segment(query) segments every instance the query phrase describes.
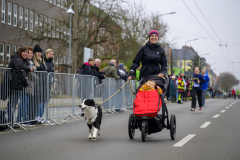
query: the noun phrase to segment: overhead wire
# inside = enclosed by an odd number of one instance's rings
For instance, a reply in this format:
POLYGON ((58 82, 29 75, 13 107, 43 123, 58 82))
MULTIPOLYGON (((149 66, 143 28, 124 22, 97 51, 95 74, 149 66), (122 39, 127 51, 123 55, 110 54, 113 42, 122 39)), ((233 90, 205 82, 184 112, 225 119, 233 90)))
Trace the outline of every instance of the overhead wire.
POLYGON ((185 0, 182 0, 185 5, 196 20, 204 30, 212 39, 212 41, 213 39, 215 43, 220 47, 222 55, 223 55, 224 59, 228 65, 228 69, 229 69, 229 65, 222 50, 221 45, 222 44, 220 44, 215 40, 214 39, 209 33, 208 31, 207 33, 207 31, 196 17, 188 6, 184 1, 185 0))

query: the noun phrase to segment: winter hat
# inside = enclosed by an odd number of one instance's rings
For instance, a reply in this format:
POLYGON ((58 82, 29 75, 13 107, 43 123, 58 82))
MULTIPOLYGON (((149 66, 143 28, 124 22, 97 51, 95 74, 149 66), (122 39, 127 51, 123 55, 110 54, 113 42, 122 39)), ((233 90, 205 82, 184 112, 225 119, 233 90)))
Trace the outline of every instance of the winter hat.
POLYGON ((149 38, 150 40, 150 36, 153 34, 156 34, 158 37, 159 40, 159 34, 156 30, 152 30, 149 34, 149 38))
POLYGON ((33 53, 40 52, 42 52, 42 50, 39 45, 35 45, 34 50, 33 48, 33 53))
POLYGON ((124 68, 124 64, 122 63, 119 64, 119 69, 123 69, 124 68))

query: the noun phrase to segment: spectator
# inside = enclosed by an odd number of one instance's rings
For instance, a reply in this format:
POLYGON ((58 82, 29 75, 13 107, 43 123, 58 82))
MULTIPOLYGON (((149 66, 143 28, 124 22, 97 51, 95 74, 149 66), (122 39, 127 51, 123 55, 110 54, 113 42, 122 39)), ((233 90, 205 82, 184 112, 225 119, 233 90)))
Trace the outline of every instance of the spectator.
POLYGON ((102 79, 106 78, 105 77, 105 73, 100 71, 99 72, 99 68, 101 64, 101 60, 99 59, 95 59, 95 66, 94 64, 95 70, 95 76, 97 76, 99 78, 100 82, 101 83, 102 83, 102 79))
POLYGON ((170 80, 170 85, 169 83, 170 87, 170 94, 172 98, 172 103, 175 103, 176 101, 176 92, 177 86, 175 80, 175 76, 172 76, 172 80, 170 80))
POLYGON ((229 98, 233 97, 232 96, 232 90, 229 90, 229 98))
POLYGON ((237 93, 237 98, 239 98, 240 100, 240 90, 238 88, 237 93))
POLYGON ((95 68, 94 66, 95 62, 94 58, 89 58, 87 63, 86 61, 82 66, 82 74, 85 75, 90 75, 88 76, 82 77, 81 81, 82 87, 82 94, 81 96, 82 100, 90 98, 94 98, 94 93, 91 92, 92 87, 92 83, 88 83, 91 82, 92 78, 92 76, 95 76, 95 68))
POLYGON ((120 77, 121 79, 127 81, 128 75, 127 71, 125 70, 124 69, 124 64, 122 63, 119 64, 119 69, 120 77))
POLYGON ((120 76, 117 75, 116 60, 112 59, 109 63, 107 67, 104 68, 104 73, 105 71, 106 77, 114 78, 119 79, 120 79, 120 76))
MULTIPOLYGON (((106 77, 120 79, 120 76, 117 75, 117 71, 116 64, 117 66, 116 60, 112 59, 109 63, 104 69, 104 73, 106 74, 106 77)), ((111 96, 116 91, 116 87, 115 85, 110 88, 108 84, 104 84, 103 87, 103 100, 104 100, 111 96), (110 89, 110 94, 109 92, 110 89)), ((117 101, 117 97, 115 95, 114 97, 110 99, 109 103, 112 105, 110 106, 106 103, 103 104, 104 109, 107 109, 114 105, 114 106, 117 105, 117 109, 119 104, 117 104, 116 99, 117 101)))
POLYGON ((236 95, 235 94, 236 92, 233 87, 232 92, 232 98, 236 99, 236 95))
POLYGON ((168 82, 169 80, 168 87, 166 93, 167 100, 169 101, 170 99, 170 87, 171 75, 168 75, 168 82))
POLYGON ((47 69, 48 72, 54 72, 54 66, 53 59, 54 53, 52 49, 47 49, 45 56, 44 54, 44 59, 47 69))
POLYGON ((187 102, 188 95, 189 89, 189 82, 188 77, 184 76, 185 84, 184 98, 183 102, 184 101, 187 102))
POLYGON ((214 87, 212 87, 212 98, 215 98, 216 94, 216 91, 214 87))
MULTIPOLYGON (((37 74, 39 81, 36 86, 36 95, 35 101, 38 108, 37 110, 36 119, 40 124, 40 122, 44 122, 44 112, 45 104, 47 101, 47 72, 38 72, 37 74)), ((35 45, 34 49, 33 50, 33 62, 36 67, 37 67, 37 71, 47 71, 47 66, 46 66, 42 52, 42 50, 39 45, 35 45)))
POLYGON ((117 69, 117 74, 120 78, 120 72, 118 66, 119 68, 119 62, 120 61, 116 60, 116 64, 115 65, 117 69))
MULTIPOLYGON (((178 89, 176 89, 176 103, 178 100, 178 93, 179 95, 178 89)), ((176 77, 175 80, 176 85, 178 86, 178 75, 174 76, 176 77)))
POLYGON ((86 75, 90 75, 95 76, 95 71, 93 70, 95 70, 94 66, 95 62, 94 58, 90 58, 89 57, 88 62, 86 62, 82 65, 83 73, 81 74, 86 75))
MULTIPOLYGON (((18 105, 18 119, 17 117, 18 122, 24 121, 23 125, 27 125, 32 126, 35 124, 31 122, 26 122, 34 120, 35 116, 36 116, 34 111, 36 110, 34 103, 34 89, 35 83, 36 85, 38 81, 38 77, 35 74, 31 72, 32 73, 27 74, 27 81, 29 86, 26 87, 25 91, 20 97, 20 102, 18 105), (21 119, 22 117, 22 121, 21 119)), ((38 69, 34 66, 33 65, 33 63, 31 60, 33 56, 33 49, 30 47, 26 47, 30 50, 29 51, 27 59, 30 67, 31 66, 33 66, 34 69, 34 70, 38 69)))
MULTIPOLYGON (((11 58, 10 62, 8 66, 10 68, 17 68, 23 70, 27 72, 33 72, 35 68, 27 66, 29 65, 27 59, 29 50, 26 47, 22 47, 21 49, 20 47, 16 54, 15 52, 11 58)), ((13 115, 15 111, 17 103, 18 103, 19 96, 22 94, 22 86, 21 88, 18 82, 20 82, 19 81, 15 79, 12 79, 11 85, 12 84, 19 86, 20 87, 16 89, 18 90, 11 90, 11 95, 9 101, 7 105, 8 119, 9 122, 13 123, 13 115), (21 92, 18 92, 19 91, 21 92)), ((20 85, 23 86, 23 84, 20 85)))

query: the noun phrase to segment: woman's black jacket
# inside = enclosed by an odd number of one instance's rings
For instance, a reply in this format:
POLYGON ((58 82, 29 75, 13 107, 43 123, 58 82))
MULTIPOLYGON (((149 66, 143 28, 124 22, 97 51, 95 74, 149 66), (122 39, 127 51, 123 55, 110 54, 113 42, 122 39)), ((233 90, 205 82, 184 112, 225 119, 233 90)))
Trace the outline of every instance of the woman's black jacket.
POLYGON ((130 76, 132 76, 136 73, 136 69, 140 66, 140 62, 142 62, 142 66, 140 71, 140 75, 139 79, 147 77, 151 75, 157 75, 160 73, 165 74, 167 71, 167 59, 165 53, 165 52, 162 47, 158 44, 152 44, 149 42, 144 45, 137 54, 130 69, 129 77, 130 76), (160 67, 161 64, 161 69, 160 67))

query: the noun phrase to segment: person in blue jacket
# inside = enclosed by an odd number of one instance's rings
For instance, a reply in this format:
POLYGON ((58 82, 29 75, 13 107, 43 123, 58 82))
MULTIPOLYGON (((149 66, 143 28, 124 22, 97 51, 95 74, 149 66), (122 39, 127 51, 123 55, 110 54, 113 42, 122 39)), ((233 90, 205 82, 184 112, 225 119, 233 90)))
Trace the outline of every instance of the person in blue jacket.
POLYGON ((201 74, 204 76, 205 83, 202 84, 202 91, 203 89, 202 94, 202 104, 204 107, 205 103, 205 97, 207 92, 207 88, 211 87, 210 86, 210 81, 207 71, 205 73, 205 70, 202 70, 201 74))
POLYGON ((192 105, 190 110, 193 111, 195 111, 196 105, 196 94, 198 98, 199 109, 199 112, 203 111, 202 110, 202 84, 206 82, 205 81, 204 78, 202 74, 200 74, 200 71, 198 67, 195 67, 195 70, 193 75, 192 84, 193 82, 192 91, 192 105))

